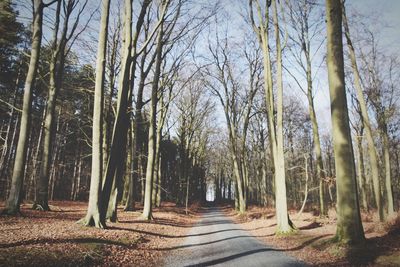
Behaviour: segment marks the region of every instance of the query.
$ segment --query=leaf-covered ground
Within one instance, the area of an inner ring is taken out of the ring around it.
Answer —
[[[34,211],[29,204],[22,205],[22,216],[0,216],[0,266],[160,266],[165,257],[174,253],[176,248],[182,243],[192,225],[199,219],[201,209],[194,205],[187,216],[184,208],[180,208],[171,203],[163,203],[162,208],[154,210],[155,221],[147,222],[138,220],[140,208],[135,212],[124,212],[119,208],[119,223],[108,223],[108,229],[104,230],[80,226],[75,222],[84,216],[87,203],[62,201],[64,202],[51,202],[51,212]],[[274,235],[276,225],[273,210],[252,206],[245,215],[239,216],[228,206],[223,206],[223,210],[245,229],[264,242],[312,265],[321,266],[400,266],[400,216],[380,225],[372,214],[363,214],[363,224],[367,239],[365,244],[350,249],[330,242],[335,233],[336,222],[335,213],[331,210],[328,219],[321,219],[309,212],[304,213],[298,217],[292,212],[291,217],[299,231],[294,235],[278,237]],[[0,209],[5,205],[1,202]]]
[[[140,209],[136,212],[123,212],[121,207],[118,212],[119,222],[115,223],[108,223],[108,229],[104,230],[87,227],[76,224],[77,220],[83,217],[88,203],[62,201],[64,202],[51,202],[51,212],[46,212],[31,210],[31,205],[27,204],[22,205],[21,216],[0,216],[0,266],[89,266],[93,265],[110,266],[157,266],[163,258],[171,252],[171,248],[182,242],[186,233],[199,217],[194,213],[195,207],[187,216],[183,208],[179,208],[171,203],[163,203],[162,209],[155,209],[153,215],[155,219],[151,223],[138,220]]]
[[[400,266],[400,214],[396,217],[385,223],[379,223],[376,217],[370,213],[363,213],[362,216],[365,235],[367,239],[365,243],[351,248],[332,242],[336,228],[336,217],[335,212],[331,210],[327,219],[321,219],[309,212],[304,213],[297,217],[295,212],[291,213],[290,217],[295,225],[299,230],[295,234],[288,236],[277,236],[274,234],[276,229],[276,223],[273,210],[256,207],[251,207],[245,215],[237,215],[233,212],[228,212],[233,219],[245,229],[264,242],[297,258],[311,265],[320,266]]]

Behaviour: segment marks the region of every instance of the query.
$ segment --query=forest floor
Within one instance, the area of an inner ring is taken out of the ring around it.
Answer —
[[[110,266],[157,266],[168,253],[168,248],[181,243],[184,238],[185,234],[198,219],[197,206],[192,206],[187,216],[183,207],[179,208],[171,203],[163,203],[161,210],[154,208],[153,215],[155,220],[150,223],[137,219],[140,215],[141,207],[135,212],[123,212],[121,207],[118,211],[119,222],[115,223],[107,223],[108,229],[104,230],[81,226],[81,225],[74,223],[85,215],[87,204],[82,202],[55,201],[50,203],[51,212],[46,212],[31,210],[31,204],[23,204],[21,208],[21,216],[0,216],[0,266],[89,266],[93,265]],[[4,203],[0,203],[0,210],[4,208]]]
[[[363,245],[359,245],[351,248],[332,242],[336,229],[336,216],[334,210],[330,210],[328,218],[322,219],[310,212],[305,212],[297,217],[295,211],[291,212],[290,218],[299,231],[294,234],[287,236],[275,236],[276,224],[274,214],[274,210],[252,206],[245,215],[237,215],[234,211],[230,210],[228,214],[236,223],[240,224],[243,229],[247,230],[262,241],[291,255],[298,259],[315,266],[400,266],[400,214],[386,223],[379,223],[377,218],[372,213],[362,213],[363,224],[365,235],[367,240]]]
[[[74,223],[85,215],[87,204],[82,202],[56,201],[50,203],[52,211],[46,212],[32,210],[30,204],[23,204],[21,208],[21,216],[0,216],[0,266],[89,266],[93,265],[110,266],[160,266],[165,258],[171,254],[171,249],[182,244],[189,231],[202,216],[202,209],[196,205],[192,206],[187,216],[183,207],[177,207],[172,203],[164,203],[160,209],[154,209],[153,215],[156,220],[149,222],[139,220],[141,206],[134,212],[122,212],[122,206],[119,210],[119,222],[109,223],[107,231],[83,226]],[[363,224],[367,239],[365,244],[351,249],[329,242],[335,233],[336,225],[335,212],[331,210],[328,219],[320,219],[309,211],[296,218],[295,213],[291,213],[291,218],[299,231],[293,235],[276,237],[274,233],[276,226],[273,210],[252,206],[245,215],[238,215],[227,205],[221,209],[239,225],[261,241],[311,265],[336,266],[400,266],[400,216],[384,224],[378,223],[376,218],[371,214],[363,213]],[[4,203],[0,203],[0,210],[4,207]]]

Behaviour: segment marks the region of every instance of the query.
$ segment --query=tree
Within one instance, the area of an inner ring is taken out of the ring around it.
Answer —
[[[18,53],[16,46],[21,42],[22,36],[22,32],[24,29],[23,25],[17,21],[17,16],[18,14],[15,10],[11,0],[5,0],[0,2],[0,87],[12,86],[14,80],[15,74],[14,69],[19,66],[14,58]]]
[[[358,243],[364,241],[364,235],[359,206],[354,158],[350,130],[345,85],[342,34],[342,12],[340,0],[326,0],[327,36],[327,60],[330,96],[333,138],[335,161],[337,192],[337,210],[338,218],[336,236],[336,240],[343,243]]]
[[[286,193],[285,168],[283,145],[283,95],[282,72],[282,51],[280,39],[280,31],[278,21],[278,13],[275,1],[266,1],[264,10],[259,0],[249,0],[249,6],[251,25],[258,38],[263,54],[265,98],[267,110],[269,133],[269,139],[272,153],[272,157],[274,164],[275,190],[275,199],[277,219],[277,233],[287,233],[293,231],[293,226],[288,216]],[[276,122],[275,119],[275,103],[273,89],[273,82],[269,43],[269,21],[270,19],[269,10],[271,3],[273,7],[273,21],[275,30],[275,34],[277,54],[277,87],[278,85],[276,104]],[[257,12],[258,22],[258,26],[254,19],[253,3],[255,3]]]
[[[37,73],[42,37],[42,32],[43,10],[47,5],[42,2],[42,0],[34,0],[34,9],[32,33],[32,41],[31,54],[28,71],[25,82],[21,121],[19,135],[12,178],[12,183],[10,193],[6,203],[6,207],[3,213],[10,214],[15,214],[19,212],[19,210],[21,199],[21,194],[23,183],[24,171],[26,160],[28,146],[28,142],[31,120],[32,96],[34,86]]]
[[[74,33],[77,28],[80,17],[88,1],[86,0],[78,12],[77,18],[73,24],[72,29],[68,32],[69,25],[71,16],[73,12],[77,7],[79,0],[58,0],[57,3],[55,18],[55,24],[53,32],[53,38],[51,46],[51,53],[49,77],[48,96],[46,104],[46,109],[43,128],[44,128],[44,138],[42,155],[39,179],[37,183],[35,203],[33,206],[34,209],[49,210],[48,201],[48,189],[50,169],[50,163],[52,155],[52,145],[55,132],[55,112],[57,97],[63,82],[65,60],[70,50],[67,44],[71,41],[74,41]],[[64,20],[60,37],[58,37],[61,15],[61,8],[63,5],[63,16]]]
[[[98,44],[96,68],[96,74],[95,89],[93,113],[92,144],[92,159],[91,174],[89,202],[86,216],[78,222],[88,226],[94,226],[98,228],[105,228],[105,217],[101,216],[100,211],[101,207],[102,179],[103,169],[102,146],[102,138],[104,95],[104,91],[106,60],[106,54],[108,30],[109,14],[110,4],[111,0],[103,0],[101,6],[102,6],[100,27]]]
[[[300,47],[301,51],[304,56],[304,60],[300,54],[293,53],[295,60],[301,67],[305,74],[307,82],[307,87],[305,90],[296,77],[286,68],[287,72],[292,75],[302,91],[304,92],[307,97],[309,109],[309,113],[312,127],[314,148],[315,158],[319,183],[320,216],[327,216],[328,211],[325,194],[326,188],[324,180],[325,176],[325,172],[323,164],[322,154],[318,123],[315,110],[313,86],[312,67],[312,60],[311,41],[321,33],[320,28],[321,17],[317,15],[316,21],[311,21],[313,14],[315,17],[315,10],[316,1],[303,0],[301,1],[290,1],[290,17],[291,25],[295,31],[294,36],[290,37],[296,45]]]
[[[384,221],[384,214],[383,203],[381,193],[381,185],[379,173],[379,162],[375,143],[372,131],[372,128],[364,95],[362,87],[360,75],[356,58],[355,50],[351,39],[349,26],[346,13],[344,2],[345,1],[341,0],[343,21],[344,30],[349,52],[354,79],[354,85],[356,92],[357,99],[359,104],[363,123],[365,129],[366,137],[368,145],[368,151],[371,169],[375,201],[378,211],[380,221]]]
[[[150,124],[149,124],[148,147],[148,154],[146,172],[146,180],[143,212],[141,217],[146,220],[152,220],[152,199],[153,185],[155,170],[156,156],[157,116],[157,112],[158,94],[159,84],[161,69],[162,60],[163,38],[163,21],[162,21],[158,32],[156,52],[155,70],[151,90],[150,116],[149,118]]]
[[[236,187],[235,194],[238,200],[235,207],[240,213],[244,213],[247,208],[247,203],[249,183],[249,160],[247,154],[247,142],[248,130],[252,113],[253,103],[256,94],[261,85],[261,51],[255,47],[254,43],[248,42],[251,44],[243,48],[237,45],[234,49],[228,44],[227,36],[222,41],[217,34],[215,48],[210,43],[209,48],[211,55],[210,65],[213,67],[206,71],[208,78],[207,86],[218,99],[223,109],[225,117],[228,134],[229,146],[235,179]],[[240,78],[239,73],[235,71],[234,64],[235,65],[234,56],[243,56],[248,77],[244,76]],[[243,50],[245,52],[234,54],[233,50]],[[246,80],[247,84],[241,84],[240,79]]]

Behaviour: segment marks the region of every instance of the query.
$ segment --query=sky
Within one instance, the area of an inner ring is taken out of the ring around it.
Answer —
[[[399,52],[400,50],[400,0],[379,0],[381,1],[373,0],[347,0],[353,7],[359,9],[361,14],[376,16],[381,19],[387,22],[387,26],[380,30],[383,38],[382,43],[394,52]]]
[[[362,15],[368,17],[368,19],[380,21],[375,25],[369,24],[369,27],[381,36],[380,44],[386,48],[392,53],[394,53],[400,56],[400,0],[346,0],[348,17],[354,12],[357,12]],[[316,94],[316,100],[315,98],[317,116],[322,132],[326,132],[330,131],[331,127],[329,100],[329,91],[326,83]],[[380,27],[382,22],[385,27]]]
[[[353,12],[368,17],[369,25],[374,32],[378,32],[380,36],[380,43],[392,53],[399,54],[400,48],[400,0],[346,0],[348,17],[351,21]],[[330,122],[329,92],[327,82],[327,77],[325,64],[322,64],[322,68],[316,73],[319,81],[314,85],[315,89],[315,101],[317,117],[319,122],[320,128],[322,134],[329,132],[331,127]],[[247,0],[220,0],[221,6],[224,7],[225,12],[229,14],[229,20],[226,24],[230,26],[235,34],[241,34],[240,30],[238,31],[236,25],[243,21],[242,15],[247,7]],[[30,1],[24,0],[14,0],[21,14],[22,20],[25,23],[29,21],[30,13],[29,5]],[[88,31],[89,38],[94,42],[97,37],[98,20],[94,20]],[[299,101],[306,103],[306,97],[299,91],[293,90],[292,94],[299,98]],[[97,0],[89,0],[90,9],[94,10],[98,3]],[[95,55],[94,53],[91,57],[82,57],[84,61],[93,60]],[[320,0],[321,6],[324,6],[325,0]],[[45,34],[49,32],[49,28],[45,27]],[[324,47],[321,52],[325,52]],[[89,62],[80,62],[84,64]],[[378,23],[370,23],[375,21]],[[120,1],[112,0],[116,2]],[[202,0],[205,2],[208,0]]]

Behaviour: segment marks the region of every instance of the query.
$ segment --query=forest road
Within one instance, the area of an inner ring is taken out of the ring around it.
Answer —
[[[207,208],[199,222],[187,233],[184,243],[171,249],[173,252],[165,260],[164,266],[177,266],[235,266],[239,267],[262,266],[307,266],[306,264],[299,261],[294,258],[263,243],[255,238],[248,232],[242,229],[224,214],[222,210],[218,208]]]

